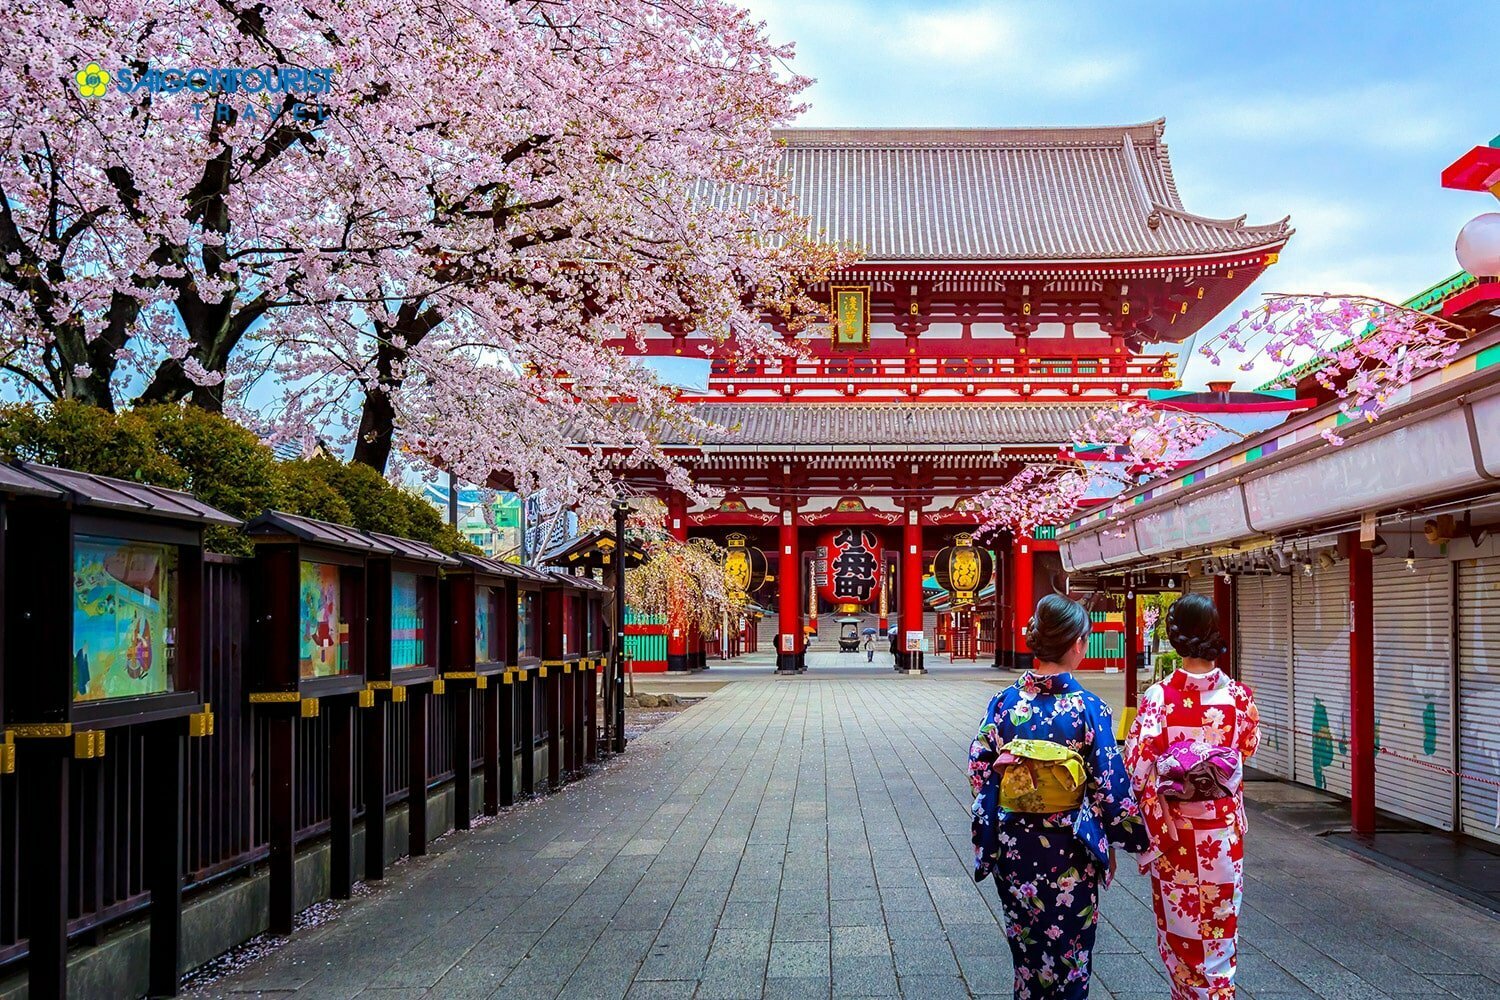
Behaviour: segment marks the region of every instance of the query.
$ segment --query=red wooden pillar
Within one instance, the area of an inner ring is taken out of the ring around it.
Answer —
[[[1214,579],[1214,602],[1219,616],[1222,636],[1227,649],[1216,661],[1216,665],[1228,676],[1234,677],[1238,666],[1234,661],[1234,625],[1235,607],[1233,578],[1227,579],[1221,574]]]
[[[1014,634],[1015,664],[1018,669],[1029,669],[1033,659],[1025,638],[1025,629],[1032,616],[1033,608],[1033,556],[1031,550],[1032,539],[1029,532],[1023,532],[1014,536],[1012,557],[1013,579]]]
[[[1347,536],[1350,554],[1349,565],[1350,745],[1351,791],[1351,827],[1355,834],[1373,834],[1375,827],[1374,667],[1372,586],[1373,564],[1371,552],[1360,544],[1356,532]]]
[[[789,499],[783,506],[779,537],[780,548],[778,570],[778,619],[777,672],[795,672],[801,666],[802,652],[800,593],[801,569],[795,521],[796,504]]]
[[[684,671],[689,669],[689,647],[688,626],[675,615],[668,615],[667,667],[669,671]],[[671,537],[679,541],[685,541],[687,537],[686,526],[686,502],[682,494],[673,491],[667,498],[666,530]]]
[[[1133,583],[1127,583],[1123,616],[1124,620],[1124,661],[1125,704],[1128,709],[1137,708],[1138,670],[1138,658],[1137,647],[1139,643],[1137,615],[1137,597]]]
[[[924,670],[924,657],[920,647],[924,629],[924,611],[922,598],[923,554],[920,518],[921,502],[917,501],[907,507],[901,556],[901,602],[899,613],[898,665],[910,670]],[[912,650],[913,639],[917,648]]]

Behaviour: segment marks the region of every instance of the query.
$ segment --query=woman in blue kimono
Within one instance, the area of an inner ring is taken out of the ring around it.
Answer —
[[[1080,1000],[1087,997],[1098,914],[1098,890],[1114,876],[1114,845],[1136,854],[1148,847],[1148,839],[1113,732],[1109,707],[1070,675],[1086,653],[1091,622],[1084,607],[1058,594],[1041,599],[1025,633],[1036,663],[1018,682],[992,698],[970,752],[970,775],[976,798],[973,808],[974,880],[995,876],[1005,915],[1007,936],[1015,971],[1015,1000]],[[1082,801],[1055,811],[1060,779],[1052,779],[1049,798],[1036,791],[1036,807],[1020,811],[1013,781],[1001,782],[1008,767],[1033,768],[1015,776],[1029,783],[1054,760],[1064,758],[1071,772],[1053,771]],[[1004,793],[1012,809],[1000,804]]]

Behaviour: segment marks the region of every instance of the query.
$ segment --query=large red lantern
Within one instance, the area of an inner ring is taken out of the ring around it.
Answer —
[[[837,613],[850,614],[878,599],[882,583],[883,548],[877,534],[868,528],[841,528],[824,532],[819,538],[816,553],[815,577],[819,596],[837,605]]]

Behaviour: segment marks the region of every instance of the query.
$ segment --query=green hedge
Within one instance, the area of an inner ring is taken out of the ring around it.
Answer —
[[[478,552],[422,497],[393,485],[374,469],[325,457],[282,462],[246,428],[222,416],[192,406],[160,405],[113,413],[71,400],[53,403],[0,405],[0,459],[31,461],[187,491],[231,515],[246,521],[269,508],[420,540],[449,552]],[[233,554],[249,554],[250,541],[236,529],[212,528],[206,539],[211,550]]]

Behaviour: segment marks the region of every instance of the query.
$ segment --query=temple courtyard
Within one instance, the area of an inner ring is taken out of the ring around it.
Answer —
[[[230,976],[197,986],[196,996],[523,998],[1010,996],[1011,971],[994,884],[974,885],[970,873],[966,747],[987,699],[1011,675],[977,667],[936,666],[926,677],[897,676],[883,653],[869,670],[862,656],[813,653],[808,674],[793,678],[720,667],[679,683],[706,697],[633,742],[628,752],[555,795],[524,803],[468,834],[445,837],[430,857],[397,866],[384,882]],[[1500,997],[1500,926],[1491,914],[1353,855],[1254,807],[1252,812],[1241,936],[1241,998]],[[1155,947],[1148,882],[1122,856],[1119,880],[1104,894],[1092,997],[1137,1000],[1168,995]],[[1115,701],[1119,681],[1100,675],[1100,692]]]

